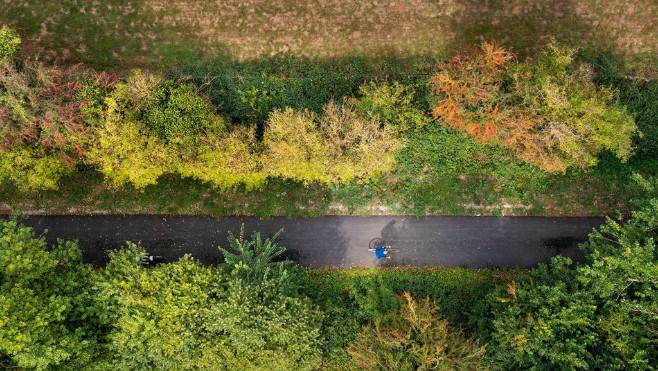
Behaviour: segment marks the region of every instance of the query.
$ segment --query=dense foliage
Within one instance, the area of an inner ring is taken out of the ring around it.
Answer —
[[[317,181],[324,183],[348,182],[356,178],[363,179],[373,177],[393,168],[396,152],[400,145],[399,141],[382,128],[382,124],[376,120],[360,118],[349,104],[339,106],[334,103],[328,103],[320,117],[309,111],[296,112],[291,109],[273,112],[268,120],[264,138],[265,150],[263,160],[264,167],[273,175],[305,182]]]
[[[16,52],[20,49],[21,40],[14,30],[3,25],[0,29],[0,61],[3,60],[12,58]]]
[[[651,198],[625,222],[610,219],[600,230],[592,233],[588,242],[582,246],[586,254],[587,264],[572,269],[570,259],[555,257],[551,264],[534,270],[530,275],[511,282],[508,287],[491,298],[501,303],[495,305],[491,354],[495,365],[504,369],[517,368],[572,369],[651,369],[658,361],[658,254],[655,243],[658,218],[658,199]],[[654,187],[645,182],[652,192]]]
[[[551,263],[529,271],[513,272],[463,269],[315,270],[288,267],[283,248],[271,238],[230,236],[224,265],[206,268],[187,256],[177,261],[146,269],[137,262],[146,252],[136,244],[112,253],[109,265],[96,271],[82,262],[76,243],[62,241],[48,250],[43,238],[35,238],[30,230],[13,221],[2,221],[0,240],[0,301],[4,318],[0,323],[0,359],[5,367],[100,369],[292,369],[338,368],[405,369],[486,369],[650,369],[658,360],[657,284],[658,260],[655,243],[658,215],[658,201],[653,183],[639,179],[650,198],[641,201],[629,220],[619,221],[611,219],[582,246],[588,261],[575,267],[568,258],[556,257]]]
[[[89,109],[96,103],[94,95],[88,93],[104,89],[109,83],[109,77],[105,74],[97,74],[73,66],[65,69],[47,67],[31,61],[19,64],[12,60],[0,61],[0,135],[0,180],[9,179],[22,189],[55,189],[60,178],[65,173],[70,172],[75,164],[82,160],[87,152],[91,129],[90,122],[93,117],[89,113]],[[10,162],[14,162],[18,166],[12,167]]]
[[[4,221],[0,222],[0,361],[3,368],[13,366],[28,369],[45,370],[55,368],[76,369],[90,362],[97,351],[101,326],[99,312],[102,308],[96,305],[96,298],[91,290],[93,273],[91,267],[83,264],[80,251],[74,242],[62,241],[47,251],[45,239],[34,237],[31,230],[20,225],[15,221]]]
[[[409,293],[404,293],[400,311],[389,314],[371,324],[363,327],[356,340],[350,344],[348,351],[354,360],[354,369],[363,370],[478,370],[486,369],[483,361],[485,348],[476,344],[472,339],[465,338],[461,332],[449,326],[448,321],[437,318],[437,312],[429,298],[419,302],[415,301]]]
[[[597,87],[593,82],[591,67],[585,64],[575,65],[572,50],[560,47],[553,43],[549,44],[536,59],[526,62],[513,62],[514,56],[505,49],[493,43],[484,42],[479,50],[471,54],[458,55],[442,66],[440,72],[432,78],[431,85],[439,100],[433,114],[441,117],[446,125],[463,130],[480,141],[502,143],[514,149],[518,157],[547,171],[565,172],[568,167],[585,168],[596,165],[599,152],[608,149],[624,162],[631,156],[631,138],[636,129],[634,121],[623,106],[619,105],[612,91],[604,87]]]

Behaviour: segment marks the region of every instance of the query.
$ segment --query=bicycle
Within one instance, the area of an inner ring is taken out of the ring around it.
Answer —
[[[142,267],[146,267],[153,266],[157,265],[157,264],[165,262],[167,260],[164,257],[156,255],[149,255],[147,254],[143,256],[138,256],[137,259],[139,263]]]
[[[377,260],[384,258],[389,259],[391,258],[391,252],[399,251],[391,246],[385,244],[382,238],[373,238],[369,244],[368,251],[374,252],[375,256]]]

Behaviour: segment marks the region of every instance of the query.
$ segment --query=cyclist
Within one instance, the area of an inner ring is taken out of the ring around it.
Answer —
[[[384,258],[389,259],[391,258],[388,251],[385,246],[379,245],[377,245],[375,249],[375,256],[377,260],[382,259]]]

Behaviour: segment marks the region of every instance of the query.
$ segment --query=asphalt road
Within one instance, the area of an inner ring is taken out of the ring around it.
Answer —
[[[281,228],[285,229],[277,241],[288,248],[288,257],[302,265],[351,267],[355,266],[398,265],[483,267],[532,267],[559,253],[580,262],[583,257],[577,247],[577,243],[586,240],[588,233],[603,222],[603,218],[489,217],[435,217],[381,216],[366,217],[332,216],[293,219],[281,218],[261,219],[253,217],[231,217],[218,219],[204,216],[150,216],[140,215],[118,216],[32,216],[22,221],[40,235],[47,229],[46,239],[52,242],[58,238],[78,240],[86,262],[103,265],[107,260],[107,251],[124,245],[126,241],[140,242],[151,254],[164,256],[170,262],[187,253],[206,264],[217,264],[223,259],[217,245],[226,247],[228,230],[237,235],[241,223],[245,224],[245,232],[260,231],[263,236],[271,236]],[[376,262],[373,253],[367,251],[369,240],[379,236],[397,250],[390,260]]]

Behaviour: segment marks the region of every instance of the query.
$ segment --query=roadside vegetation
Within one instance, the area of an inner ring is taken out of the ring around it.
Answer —
[[[85,265],[76,242],[60,241],[54,247],[15,220],[0,220],[0,367],[38,370],[289,369],[501,369],[653,369],[658,362],[658,257],[655,244],[658,216],[655,182],[658,172],[658,7],[654,1],[561,0],[548,2],[463,0],[390,2],[346,1],[146,1],[5,1],[0,10],[0,213],[206,213],[214,215],[434,214],[615,215],[581,247],[588,258],[582,265],[560,256],[532,270],[442,269],[307,269],[281,259],[286,249],[261,236],[231,236],[223,251],[227,261],[219,267],[202,266],[192,256],[146,269],[138,264],[145,251],[134,243],[112,253],[107,267]]]
[[[655,176],[656,80],[650,69],[642,69],[611,54],[570,48],[549,40],[532,57],[524,58],[493,42],[484,42],[449,59],[415,59],[422,62],[413,66],[348,58],[320,65],[291,55],[258,62],[180,66],[175,74],[136,69],[127,74],[98,71],[80,65],[49,66],[20,51],[21,39],[6,26],[3,31],[0,152],[0,202],[5,212],[157,212],[259,215],[378,214],[393,213],[450,214],[598,215],[629,210],[629,200],[640,191],[630,179],[632,173]],[[183,76],[206,76],[219,70],[221,74],[209,79]]]
[[[657,283],[658,263],[655,241],[658,228],[658,201],[654,181],[638,180],[647,193],[630,217],[624,221],[611,219],[579,247],[586,253],[586,263],[574,264],[568,258],[557,256],[549,264],[528,270],[463,269],[457,268],[315,269],[296,267],[283,258],[286,249],[276,244],[275,237],[230,235],[226,246],[221,248],[226,258],[221,266],[203,266],[188,255],[174,262],[144,268],[138,260],[147,253],[135,243],[110,253],[110,261],[104,268],[84,264],[77,243],[60,240],[54,247],[15,220],[0,220],[0,305],[3,309],[0,330],[0,361],[5,368],[42,369],[243,369],[263,370],[328,369],[414,370],[419,369],[651,369],[658,361]]]

